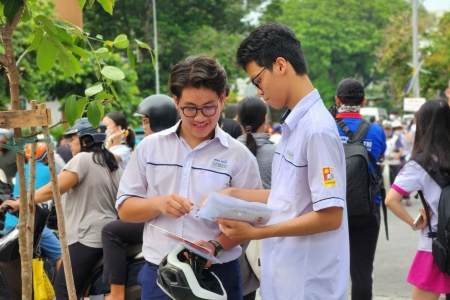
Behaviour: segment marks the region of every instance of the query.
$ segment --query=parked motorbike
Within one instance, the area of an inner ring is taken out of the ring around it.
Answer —
[[[21,290],[21,266],[18,239],[18,230],[16,226],[0,239],[0,300],[18,300],[22,299]],[[138,283],[137,278],[139,272],[146,262],[141,252],[143,246],[141,245],[129,245],[127,248],[127,275],[125,299],[129,300],[140,299],[141,295],[141,289]],[[82,292],[84,296],[108,294],[110,288],[109,284],[102,283],[103,269],[103,259],[100,259],[93,267],[91,273],[86,277]],[[44,227],[49,219],[50,212],[53,206],[48,203],[44,203],[36,205],[34,241],[34,247],[33,252],[35,257],[40,257],[39,242]],[[56,276],[56,270],[54,262],[46,260],[44,264],[44,268],[52,284]],[[57,230],[53,230],[56,235]],[[50,220],[54,218],[50,217]]]

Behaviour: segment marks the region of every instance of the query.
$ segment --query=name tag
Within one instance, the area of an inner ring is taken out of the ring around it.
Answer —
[[[227,160],[224,160],[214,159],[211,167],[215,169],[222,170],[222,171],[227,170],[228,166]]]

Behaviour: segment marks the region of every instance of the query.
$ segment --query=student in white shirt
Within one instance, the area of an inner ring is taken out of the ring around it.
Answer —
[[[156,284],[158,265],[165,256],[176,247],[177,243],[171,240],[149,224],[155,225],[211,249],[223,264],[213,264],[209,269],[218,276],[226,291],[229,299],[242,299],[242,288],[238,258],[241,252],[241,239],[232,240],[220,232],[218,224],[213,221],[197,218],[195,208],[210,192],[219,191],[228,187],[237,187],[251,189],[261,189],[261,181],[256,160],[246,147],[221,130],[217,124],[220,114],[224,107],[227,78],[224,68],[214,58],[207,56],[192,56],[182,61],[172,69],[169,84],[176,105],[182,120],[171,128],[147,137],[138,145],[125,171],[120,184],[116,205],[121,219],[126,222],[146,222],[143,239],[143,254],[148,263],[143,268],[138,277],[142,290],[142,299],[170,299]]]
[[[347,299],[349,276],[349,243],[347,217],[345,201],[346,185],[345,159],[342,143],[333,119],[324,105],[319,94],[308,78],[305,59],[299,41],[291,30],[287,26],[277,23],[268,23],[257,28],[242,42],[237,52],[237,63],[246,70],[259,95],[273,108],[279,109],[285,106],[289,108],[281,120],[282,128],[282,137],[277,147],[273,163],[271,190],[254,191],[234,188],[224,190],[223,193],[246,200],[265,203],[274,208],[274,214],[266,227],[254,227],[248,223],[221,219],[217,220],[222,231],[229,237],[239,239],[264,239],[261,266],[261,295],[263,299],[277,299],[288,300],[315,299],[342,300]]]
[[[104,117],[102,121],[107,127],[106,132],[107,135],[105,143],[105,147],[113,154],[117,161],[121,169],[124,170],[130,158],[132,150],[134,149],[135,141],[135,135],[133,130],[128,127],[127,121],[125,115],[119,112],[110,112]]]
[[[438,185],[425,170],[429,168],[434,169],[431,160],[435,161],[441,173],[450,180],[450,137],[450,108],[445,100],[430,100],[423,104],[417,114],[417,128],[412,155],[412,159],[407,162],[397,176],[386,198],[386,204],[394,214],[414,229],[413,224],[415,216],[411,216],[401,203],[402,196],[406,196],[415,191],[421,190],[432,214],[430,219],[432,231],[437,231],[439,201],[442,189]],[[420,212],[423,218],[416,228],[421,230],[418,248],[407,278],[408,282],[413,285],[412,300],[437,300],[441,294],[450,294],[450,275],[441,272],[434,262],[432,252],[432,239],[427,236],[429,231],[426,221],[427,217],[423,208]],[[424,169],[414,160],[419,154],[425,162]]]

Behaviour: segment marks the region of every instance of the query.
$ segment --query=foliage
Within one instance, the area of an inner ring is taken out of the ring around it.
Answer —
[[[28,44],[27,52],[34,53],[29,58],[35,58],[37,67],[42,74],[49,72],[54,67],[57,60],[57,66],[50,75],[60,79],[55,85],[46,85],[46,81],[32,81],[39,82],[35,86],[27,83],[25,75],[22,85],[27,87],[22,95],[26,95],[31,98],[35,98],[37,91],[50,91],[50,94],[40,95],[47,99],[50,95],[60,99],[65,96],[68,91],[82,91],[82,96],[73,95],[65,99],[66,117],[69,123],[73,124],[87,109],[87,116],[92,125],[96,126],[103,116],[105,109],[104,105],[120,99],[116,89],[116,85],[120,86],[122,90],[132,97],[138,90],[126,84],[116,84],[128,76],[117,65],[124,66],[119,55],[113,55],[117,50],[126,49],[129,65],[134,68],[135,60],[134,52],[137,48],[144,49],[152,55],[150,47],[137,39],[132,45],[125,34],[119,34],[112,40],[105,39],[100,35],[93,37],[76,26],[61,20],[46,17],[51,9],[46,1],[28,0],[24,4],[23,0],[14,0],[14,5],[9,1],[3,0],[0,4],[0,8],[7,19],[12,18],[21,6],[26,5],[21,21],[22,25],[25,29],[23,34],[31,29],[33,33],[23,44],[23,39],[26,35],[21,36],[19,47]],[[27,62],[18,69],[36,79],[35,67]],[[114,4],[114,0],[97,0],[106,11],[111,14]],[[94,4],[95,0],[79,0],[80,8],[90,7]],[[75,85],[67,84],[67,77],[75,78]],[[47,4],[46,13],[41,14],[43,4]],[[86,89],[83,85],[91,82],[92,86]],[[129,75],[129,79],[137,80],[135,75]],[[66,89],[58,89],[54,87],[63,85]]]
[[[422,75],[422,95],[428,98],[435,98],[447,88],[450,77],[450,12],[446,12],[439,21],[436,27],[425,33],[425,38],[427,39],[428,45],[423,50],[423,57],[424,63],[423,68],[431,73]]]
[[[277,21],[285,24],[293,30],[301,42],[308,65],[308,73],[313,83],[318,89],[327,105],[331,105],[338,82],[347,77],[354,77],[361,81],[366,86],[383,78],[383,74],[379,73],[374,67],[376,59],[374,49],[381,44],[383,37],[383,29],[389,22],[391,16],[409,8],[405,0],[376,0],[372,1],[344,0],[323,1],[319,0],[277,0],[267,7],[266,12],[263,17],[263,21]]]
[[[411,11],[407,10],[402,13],[390,18],[391,22],[386,27],[383,34],[383,42],[376,50],[376,54],[378,58],[376,66],[378,71],[382,73],[389,74],[384,89],[386,97],[392,99],[396,108],[402,108],[403,98],[407,96],[405,89],[413,74],[413,70],[410,65],[412,62],[412,38],[411,15]],[[432,25],[434,21],[433,17],[428,14],[422,7],[419,11],[419,34],[423,34],[424,30]],[[420,74],[419,78],[422,81],[423,74]]]
[[[171,69],[177,63],[189,55],[193,55],[202,53],[217,57],[227,71],[231,82],[241,72],[234,62],[236,49],[244,34],[252,28],[241,20],[249,11],[259,5],[264,0],[247,0],[245,7],[242,0],[180,0],[175,2],[169,1],[156,1],[157,10],[158,44],[161,93],[168,93],[167,84]],[[141,37],[144,42],[153,45],[154,41],[153,34],[153,18],[152,1],[142,0],[133,1],[118,1],[114,8],[122,13],[110,16],[97,7],[84,11],[84,26],[87,31],[96,31],[105,36],[114,36],[121,32],[132,38]],[[138,74],[138,85],[143,98],[155,92],[155,69],[148,59],[135,67]],[[137,55],[140,59],[150,54],[138,51]]]

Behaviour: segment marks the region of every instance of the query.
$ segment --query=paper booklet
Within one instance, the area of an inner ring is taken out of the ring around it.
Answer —
[[[215,220],[215,218],[223,218],[233,220],[243,221],[251,223],[254,225],[265,225],[270,220],[273,210],[273,209],[264,204],[256,202],[249,202],[239,199],[214,192],[213,191],[208,197],[202,208],[197,213],[197,217],[199,217],[211,220]]]
[[[174,234],[164,229],[159,227],[152,224],[148,225],[152,226],[160,231],[166,236],[175,241],[179,242],[190,251],[191,251],[200,256],[215,263],[222,264],[214,255],[213,251],[207,248],[200,245],[194,243],[184,238]]]

